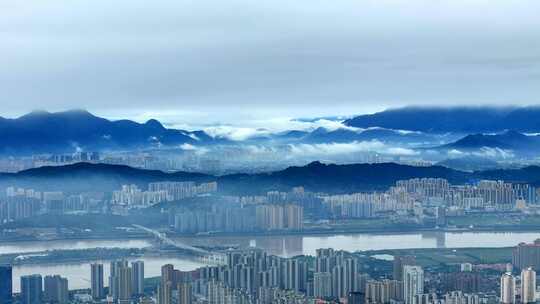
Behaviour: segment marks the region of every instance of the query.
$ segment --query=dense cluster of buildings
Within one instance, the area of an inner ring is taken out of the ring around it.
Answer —
[[[0,223],[10,222],[43,214],[71,214],[78,213],[101,212],[103,207],[104,197],[104,193],[99,192],[87,193],[83,193],[75,195],[68,195],[59,191],[42,192],[31,189],[8,187],[4,193],[0,194]]]
[[[207,194],[216,192],[218,186],[216,182],[202,183],[197,185],[195,182],[161,182],[149,183],[147,191],[143,191],[137,185],[123,185],[121,189],[112,193],[112,198],[111,202],[113,206],[122,206],[128,208],[143,208],[162,202],[170,202],[192,197],[203,194]]]
[[[144,262],[120,260],[112,261],[109,266],[108,278],[105,278],[104,265],[100,263],[90,264],[90,288],[86,291],[69,292],[67,279],[57,275],[43,277],[39,274],[22,276],[20,293],[13,297],[11,289],[12,283],[12,266],[0,266],[0,304],[10,303],[33,304],[82,302],[104,303],[129,304],[139,303],[150,304],[302,304],[331,303],[372,304],[486,304],[495,303],[512,304],[521,303],[528,304],[537,302],[536,266],[532,263],[537,262],[539,242],[531,244],[521,244],[515,247],[513,268],[508,266],[496,274],[498,281],[487,289],[481,287],[480,274],[473,264],[462,263],[457,271],[442,273],[432,273],[421,267],[414,256],[394,256],[391,272],[375,274],[368,264],[363,264],[362,255],[326,248],[316,250],[316,256],[301,256],[286,258],[270,255],[259,249],[227,250],[221,253],[226,257],[220,265],[202,267],[192,271],[181,271],[169,264],[161,266],[161,277],[145,281]],[[437,281],[443,285],[436,285]]]
[[[450,211],[449,213],[459,214],[469,210],[506,211],[510,210],[531,211],[537,211],[534,207],[538,204],[539,190],[527,184],[515,184],[499,181],[483,180],[473,185],[451,185],[447,180],[439,178],[417,178],[413,179],[397,181],[395,185],[384,192],[358,193],[334,195],[318,195],[322,200],[322,206],[332,217],[344,219],[351,218],[370,218],[390,213],[405,214],[412,212],[416,216],[421,216],[424,212],[423,208],[440,206]]]
[[[59,191],[38,191],[31,189],[8,187],[0,196],[0,223],[11,222],[39,215],[49,214],[53,215],[64,214],[101,213],[110,212],[123,215],[128,214],[129,209],[145,208],[161,202],[168,202],[216,192],[218,183],[214,182],[197,184],[193,182],[158,182],[148,184],[149,191],[143,191],[135,185],[124,185],[121,190],[109,194],[102,192],[90,192],[70,194]]]
[[[107,298],[109,302],[113,302],[121,304],[125,304],[132,303],[132,300],[144,294],[144,263],[141,261],[135,261],[130,264],[125,260],[111,261],[108,282],[108,293],[105,292],[103,264],[96,263],[90,264],[91,280],[91,295],[94,300],[101,300]]]
[[[272,204],[250,205],[244,206],[233,203],[223,205],[219,204],[212,205],[209,210],[187,210],[175,211],[174,218],[174,228],[176,232],[183,233],[226,232],[242,232],[265,231],[289,230],[294,231],[302,230],[303,226],[303,207],[295,204]]]
[[[480,209],[491,208],[498,210],[511,210],[516,208],[516,206],[521,200],[529,204],[536,204],[539,190],[527,184],[514,184],[501,181],[486,180],[482,180],[474,185],[450,185],[447,180],[436,178],[417,178],[408,180],[398,181],[396,187],[404,189],[407,193],[423,198],[428,198],[432,200],[440,200],[446,205],[450,207],[454,206],[465,209],[469,209],[476,208]]]
[[[290,192],[270,191],[266,195],[244,196],[227,196],[218,194],[218,183],[173,182],[169,181],[150,183],[145,191],[136,185],[123,185],[119,190],[108,193],[101,192],[69,194],[58,191],[41,192],[30,189],[8,187],[4,193],[0,193],[0,222],[5,223],[42,214],[109,213],[120,215],[129,215],[131,210],[146,208],[162,202],[173,202],[196,197],[200,198],[211,194],[216,201],[208,204],[199,204],[186,208],[170,210],[173,214],[169,223],[180,233],[271,231],[276,230],[299,230],[303,228],[304,215],[308,213],[311,219],[329,219],[333,220],[384,217],[397,218],[424,222],[424,218],[434,217],[437,226],[446,225],[446,217],[458,215],[479,210],[490,211],[503,211],[512,210],[530,213],[540,213],[537,202],[537,189],[529,185],[484,180],[472,185],[451,185],[447,180],[438,178],[419,178],[399,181],[386,191],[332,195],[324,193],[307,192],[301,187],[292,188]]]
[[[196,208],[183,208],[170,210],[170,225],[178,233],[186,234],[216,232],[235,233],[266,231],[298,231],[303,229],[304,219],[304,210],[313,206],[315,202],[321,201],[312,193],[305,193],[302,188],[298,187],[289,192],[272,191],[260,196],[223,196],[215,197],[207,202],[200,201]]]
[[[34,274],[20,277],[20,287],[19,300],[21,304],[34,304],[47,303],[66,304],[70,302],[68,280],[59,275],[45,276],[44,278],[38,274]],[[11,303],[13,295],[4,293],[5,298],[0,298],[0,303]],[[7,283],[12,284],[11,277],[0,277],[0,279]],[[11,285],[9,289],[11,293]],[[5,269],[8,266],[4,266]],[[2,286],[5,288],[8,286]]]

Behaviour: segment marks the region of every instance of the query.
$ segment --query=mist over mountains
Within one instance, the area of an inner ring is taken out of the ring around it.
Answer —
[[[474,134],[468,135],[456,141],[443,146],[443,148],[470,150],[484,147],[506,149],[517,151],[521,153],[526,153],[535,154],[540,148],[540,136],[536,135],[527,135],[514,131],[508,131],[498,134]]]
[[[188,143],[205,143],[214,140],[202,131],[189,132],[182,130],[167,129],[159,122],[153,119],[141,124],[128,120],[112,121],[95,116],[84,110],[72,110],[64,112],[52,113],[41,111],[35,111],[15,119],[0,118],[0,153],[8,154],[64,153],[79,150],[95,151],[120,149],[118,150],[145,148],[162,145],[178,145]]]
[[[267,162],[273,161],[282,164],[276,168],[309,163],[316,160],[338,163],[354,163],[369,162],[373,154],[387,156],[383,161],[393,161],[400,158],[419,159],[456,165],[456,161],[444,162],[448,159],[463,158],[474,158],[479,165],[471,169],[484,169],[485,165],[503,159],[519,157],[534,158],[540,150],[540,137],[536,134],[540,129],[540,107],[463,107],[441,108],[407,107],[399,109],[392,109],[369,115],[362,115],[346,120],[328,120],[337,118],[327,118],[317,126],[317,119],[310,121],[309,127],[299,128],[298,120],[290,124],[291,129],[274,133],[261,126],[261,132],[253,132],[251,136],[233,137],[207,130],[187,130],[168,128],[155,119],[140,123],[129,120],[108,120],[82,110],[75,110],[53,113],[38,110],[14,119],[0,118],[0,156],[32,156],[38,154],[50,154],[73,153],[79,151],[124,152],[168,149],[175,153],[189,152],[206,155],[210,158],[220,158],[224,148],[234,147],[239,155],[251,160],[250,166],[267,156]],[[465,168],[461,165],[453,168]]]
[[[385,190],[399,180],[415,178],[443,178],[454,184],[460,184],[469,183],[483,179],[503,180],[508,182],[521,183],[540,184],[540,166],[530,166],[519,169],[503,169],[466,172],[439,166],[420,167],[391,163],[338,165],[314,162],[304,166],[294,166],[283,170],[266,173],[254,174],[235,174],[220,176],[215,176],[197,173],[183,172],[166,173],[158,170],[148,170],[132,168],[127,166],[84,163],[78,163],[64,166],[44,167],[27,170],[12,174],[4,173],[0,174],[0,186],[5,187],[14,185],[50,191],[57,190],[68,192],[90,192],[98,188],[104,191],[112,191],[118,189],[125,184],[135,184],[145,188],[149,182],[170,181],[190,181],[201,182],[218,181],[221,192],[233,194],[244,193],[262,193],[273,190],[281,190],[288,191],[291,187],[304,186],[308,191],[334,193],[345,193],[380,190]]]
[[[407,107],[387,110],[373,114],[365,115],[361,115],[344,121],[344,125],[360,128],[380,127],[392,129],[400,129],[413,131],[432,132],[479,133],[499,132],[507,130],[512,130],[520,132],[540,132],[540,107],[536,106],[528,107]]]

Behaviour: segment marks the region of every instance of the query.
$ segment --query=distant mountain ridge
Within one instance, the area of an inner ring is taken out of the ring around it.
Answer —
[[[201,131],[192,132],[165,128],[159,121],[152,119],[142,124],[128,120],[122,120],[112,121],[95,116],[85,110],[72,110],[70,111],[52,113],[44,111],[35,111],[15,119],[0,118],[0,154],[18,155],[23,154],[54,153],[64,153],[73,152],[78,149],[89,150],[124,149],[132,149],[163,145],[177,145],[187,143],[204,143],[214,139]]]
[[[498,134],[474,134],[468,135],[454,142],[439,147],[445,149],[474,150],[485,147],[490,148],[495,148],[511,150],[523,154],[535,154],[540,148],[540,136],[530,136],[514,131],[509,131]]]
[[[305,166],[291,167],[284,170],[267,173],[253,174],[237,174],[221,176],[214,176],[196,173],[183,172],[165,173],[161,171],[137,169],[126,166],[101,164],[79,163],[65,166],[36,168],[15,173],[6,173],[0,174],[0,186],[34,187],[39,190],[46,189],[50,191],[56,190],[81,192],[90,191],[112,191],[118,189],[124,184],[137,184],[144,188],[149,182],[166,181],[191,181],[200,182],[217,181],[221,190],[229,194],[260,193],[273,190],[289,191],[291,187],[304,186],[308,191],[335,193],[348,193],[365,191],[384,190],[393,185],[397,180],[428,177],[439,178],[444,178],[455,184],[465,183],[481,179],[492,179],[523,183],[540,184],[540,166],[531,166],[520,169],[503,169],[469,172],[465,172],[440,166],[418,167],[392,163],[339,165],[314,162]]]
[[[387,110],[373,114],[365,115],[361,115],[344,121],[345,125],[359,128],[380,127],[392,129],[398,129],[427,132],[483,133],[498,132],[508,130],[514,130],[520,132],[540,132],[540,107],[536,106],[522,107],[486,107],[407,107]]]
[[[419,132],[411,132],[381,128],[376,127],[367,129],[342,128],[330,129],[320,127],[309,132],[296,130],[275,134],[272,138],[286,141],[310,144],[325,143],[345,143],[357,141],[371,141],[375,140],[383,142],[404,143],[416,142],[433,141],[439,140],[431,134]]]

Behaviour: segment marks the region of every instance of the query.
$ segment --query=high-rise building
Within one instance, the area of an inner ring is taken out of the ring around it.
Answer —
[[[41,275],[35,274],[33,275],[21,276],[20,281],[21,291],[20,295],[22,304],[41,304],[42,302],[43,284]]]
[[[179,298],[178,304],[191,304],[193,301],[192,291],[192,287],[190,283],[185,282],[183,283],[178,284],[178,291],[179,295],[178,300]]]
[[[394,301],[403,301],[403,296],[402,294],[403,290],[403,286],[402,281],[385,279],[381,281],[372,280],[368,280],[365,284],[365,301],[368,303],[389,303],[393,300]]]
[[[140,295],[144,293],[144,262],[142,261],[134,261],[136,262],[132,262],[132,291],[133,295]]]
[[[111,298],[115,301],[118,299],[119,295],[119,284],[118,280],[119,274],[119,269],[123,267],[127,267],[128,266],[127,261],[120,260],[122,261],[113,261],[110,263],[109,284],[109,289],[108,293]]]
[[[167,280],[164,284],[162,280],[162,283],[158,286],[157,295],[157,304],[171,304],[172,302],[172,292],[173,288],[172,286],[172,282],[168,281]]]
[[[365,294],[361,292],[349,292],[348,296],[347,301],[348,304],[364,304],[365,302]]]
[[[530,267],[532,267],[535,271],[540,268],[540,239],[539,239],[530,244],[521,243],[514,248],[512,256],[512,264],[519,269],[524,269]]]
[[[126,301],[130,299],[132,294],[131,292],[132,282],[131,273],[131,269],[128,265],[128,261],[122,260],[120,261],[115,261],[111,262],[110,266],[109,289],[109,294],[114,301]]]
[[[294,204],[282,205],[276,205],[271,204],[267,205],[257,205],[255,212],[256,224],[259,229],[266,230],[280,230],[282,229],[299,230],[303,229],[303,207]]]
[[[12,267],[9,265],[0,265],[0,304],[10,304],[12,301]]]
[[[419,266],[404,265],[403,270],[403,293],[405,304],[413,304],[415,296],[419,294],[423,294],[424,288],[424,273],[422,268]]]
[[[521,303],[536,303],[536,272],[530,267],[521,271]]]
[[[172,304],[172,295],[173,285],[175,281],[175,274],[174,265],[168,264],[161,267],[161,282],[158,288],[158,304]]]
[[[332,272],[332,296],[335,297],[342,297],[346,296],[345,283],[346,278],[345,273],[345,267],[340,262],[340,264],[334,267],[333,268],[331,274]]]
[[[438,206],[436,209],[436,225],[440,227],[443,227],[447,225],[446,210],[446,208],[442,206]]]
[[[284,285],[285,289],[297,291],[306,291],[307,275],[307,265],[302,261],[298,259],[289,259],[285,261],[285,276]]]
[[[444,294],[442,300],[447,304],[480,304],[480,298],[478,294],[470,294],[464,293],[461,291],[452,291],[452,292]]]
[[[103,264],[102,264],[95,263],[91,264],[91,295],[94,300],[98,300],[103,298],[105,297],[104,286],[104,279]]]
[[[332,277],[331,273],[327,272],[315,272],[313,278],[314,278],[313,282],[314,288],[314,297],[317,298],[323,298],[330,297],[332,294]]]
[[[68,303],[69,299],[69,295],[68,280],[58,275],[53,276],[45,276],[44,281],[44,301],[48,303],[64,304]]]
[[[403,280],[403,268],[406,264],[411,266],[416,265],[416,261],[414,256],[395,256],[393,262],[393,278],[396,280]]]
[[[441,287],[443,292],[461,291],[467,293],[475,293],[479,292],[482,286],[482,275],[477,272],[452,272],[448,273],[443,273],[441,277],[441,281],[442,285]]]
[[[331,272],[332,268],[336,265],[336,259],[337,259],[335,251],[331,248],[325,248],[323,249],[317,249],[316,251],[315,272]]]
[[[358,271],[358,263],[357,259],[353,258],[348,258],[344,260],[345,272],[344,276],[345,274],[344,286],[345,292],[344,296],[348,295],[349,293],[354,291],[358,291],[359,290],[355,290]]]
[[[504,304],[514,304],[516,301],[516,294],[515,277],[510,273],[506,273],[501,276],[500,287],[500,302]]]
[[[132,292],[132,268],[128,267],[121,267],[119,270],[118,281],[119,289],[118,302],[121,304],[125,303],[129,303],[133,293]]]
[[[162,285],[166,285],[163,283],[170,282],[174,282],[175,278],[174,271],[174,266],[170,264],[167,264],[161,267],[161,281]]]
[[[284,217],[285,224],[287,229],[294,230],[301,230],[303,227],[303,207],[298,205],[290,204],[291,205],[286,205],[284,208]]]

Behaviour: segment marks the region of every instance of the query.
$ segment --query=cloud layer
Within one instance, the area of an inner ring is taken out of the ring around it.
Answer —
[[[356,141],[348,143],[334,143],[312,144],[293,144],[289,145],[292,156],[313,157],[324,157],[363,152],[370,152],[388,155],[405,156],[409,156],[418,155],[419,153],[411,149],[390,146],[381,142],[376,140],[370,141]]]
[[[233,123],[236,115],[291,117],[368,112],[405,104],[538,103],[537,89],[540,85],[540,22],[540,4],[537,0],[441,0],[347,0],[341,1],[301,0],[297,1],[277,0],[201,0],[158,0],[150,2],[139,0],[50,1],[28,0],[0,0],[0,64],[1,102],[6,115],[14,115],[36,108],[55,110],[70,108],[86,108],[99,114],[111,116],[129,112],[134,116],[157,110],[165,117],[173,113],[208,113],[214,119]]]

